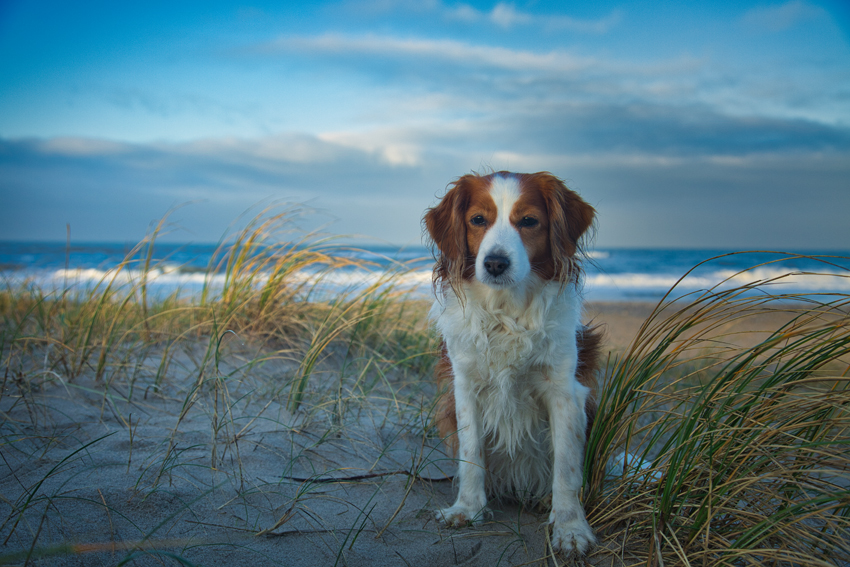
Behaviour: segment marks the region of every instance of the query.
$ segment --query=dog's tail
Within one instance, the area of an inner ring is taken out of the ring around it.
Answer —
[[[597,410],[596,394],[598,385],[596,376],[600,361],[601,346],[603,336],[599,325],[593,326],[582,326],[577,333],[578,361],[576,375],[579,382],[590,389],[591,393],[587,399],[585,408],[587,417],[586,436],[589,437]]]

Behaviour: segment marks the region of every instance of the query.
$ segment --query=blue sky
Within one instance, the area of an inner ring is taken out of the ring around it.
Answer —
[[[67,222],[75,239],[133,241],[170,208],[189,202],[172,216],[182,227],[170,239],[214,242],[246,209],[277,201],[305,202],[321,212],[306,224],[328,224],[328,231],[401,244],[420,243],[420,216],[453,178],[474,170],[553,171],[599,209],[597,246],[822,249],[850,249],[850,9],[842,2],[792,0],[785,2],[570,2],[341,1],[309,4],[202,2],[4,2],[0,12],[0,239],[63,240]]]

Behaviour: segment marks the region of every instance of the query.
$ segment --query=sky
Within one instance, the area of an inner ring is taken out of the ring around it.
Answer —
[[[313,210],[304,226],[375,243],[413,245],[421,243],[421,216],[461,174],[496,170],[553,172],[597,209],[596,247],[850,250],[850,5],[844,1],[682,2],[455,2],[439,0],[344,0],[337,2],[152,2],[0,0],[0,240],[64,241],[68,223],[74,240],[136,242],[168,211],[175,227],[166,239],[213,243],[242,219],[267,207],[301,202]]]

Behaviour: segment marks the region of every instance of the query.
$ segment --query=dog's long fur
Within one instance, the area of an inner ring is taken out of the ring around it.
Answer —
[[[486,175],[467,175],[456,180],[438,205],[425,213],[424,226],[438,251],[434,275],[436,298],[431,314],[443,339],[442,354],[436,372],[438,383],[445,392],[438,405],[437,422],[441,434],[459,457],[457,502],[438,512],[438,517],[451,526],[479,520],[487,511],[487,495],[505,495],[523,499],[546,500],[551,494],[553,545],[566,552],[585,552],[595,541],[578,497],[582,482],[584,446],[595,414],[594,381],[600,338],[598,333],[581,325],[580,265],[576,258],[580,238],[591,225],[596,211],[550,173],[522,174],[499,172]]]

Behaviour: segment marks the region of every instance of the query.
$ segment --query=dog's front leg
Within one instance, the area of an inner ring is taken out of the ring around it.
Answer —
[[[457,421],[458,425],[458,481],[459,489],[457,498],[453,506],[437,511],[437,517],[449,525],[460,526],[479,521],[488,511],[486,507],[484,450],[483,443],[483,432],[480,408],[476,402],[466,374],[455,368],[454,384]]]
[[[576,552],[583,555],[595,542],[595,538],[585,516],[584,509],[578,497],[582,484],[586,420],[585,404],[588,392],[586,388],[573,379],[571,384],[565,386],[565,390],[551,392],[546,398],[548,407],[554,453],[553,476],[552,509],[549,521],[552,526],[552,541],[555,548],[566,553]]]

